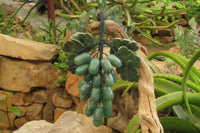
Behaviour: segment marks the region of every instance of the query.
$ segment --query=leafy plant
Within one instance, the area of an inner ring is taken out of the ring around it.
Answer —
[[[189,25],[191,29],[187,30],[188,29],[184,30],[181,26],[175,28],[174,32],[176,36],[176,40],[175,44],[178,45],[181,51],[182,55],[186,56],[188,58],[192,56],[194,52],[200,48],[200,40],[199,31],[200,29],[197,28],[197,23],[195,22],[195,18],[191,18],[188,23],[189,23]]]
[[[43,27],[39,27],[40,29],[46,33],[46,34],[42,36],[43,40],[43,42],[48,43],[52,43],[58,45],[63,45],[63,41],[66,33],[66,28],[63,29],[59,28],[59,24],[60,25],[62,21],[61,21],[56,24],[50,20],[48,22],[48,24],[47,24],[43,21],[39,19],[37,20],[40,21],[44,27],[43,29]],[[54,35],[57,34],[56,36]]]
[[[80,16],[78,20],[76,19],[73,20],[67,24],[67,29],[68,29],[73,32],[71,33],[73,34],[77,32],[86,32],[86,28],[90,22],[90,17],[89,13],[88,13],[85,11],[83,11]],[[91,9],[91,13],[93,12],[97,12],[96,11],[94,8],[93,11]]]
[[[64,50],[59,49],[58,52],[58,57],[56,62],[54,62],[55,67],[59,69],[63,72],[65,72],[65,76],[60,77],[57,79],[56,84],[61,85],[63,85],[65,82],[67,78],[66,72],[68,71],[67,60],[68,62],[67,57],[68,54],[63,51]]]
[[[17,107],[13,106],[8,107],[8,103],[6,102],[8,102],[8,98],[9,98],[11,94],[9,94],[4,98],[6,99],[0,100],[1,105],[2,104],[5,104],[6,108],[6,114],[9,124],[9,126],[12,133],[12,127],[9,115],[9,110],[14,114],[17,116],[21,116],[21,112],[20,111]],[[0,117],[2,117],[3,114],[0,113]]]

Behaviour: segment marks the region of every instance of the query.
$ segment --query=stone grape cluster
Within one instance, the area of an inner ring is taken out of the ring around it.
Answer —
[[[75,74],[79,76],[84,76],[84,78],[79,84],[80,100],[85,101],[89,99],[90,100],[86,107],[85,111],[85,115],[89,116],[93,116],[93,121],[94,125],[98,127],[102,124],[102,118],[108,118],[112,117],[112,99],[115,97],[111,88],[118,79],[117,72],[123,80],[127,80],[131,82],[138,81],[139,77],[139,72],[137,68],[141,63],[140,59],[135,53],[139,48],[136,42],[128,39],[114,38],[112,41],[112,45],[107,42],[104,38],[104,30],[99,31],[99,40],[97,43],[94,36],[89,33],[78,32],[72,35],[70,39],[65,42],[64,51],[69,53],[68,56],[68,60],[67,64],[68,66],[68,70]],[[103,55],[104,54],[103,50],[104,44],[105,44],[111,48],[110,54],[105,58]],[[93,56],[89,54],[97,50],[98,48],[98,53],[99,57]],[[104,25],[104,21],[101,21],[100,29],[103,29]]]
[[[108,55],[107,58],[102,58],[100,61],[98,58],[94,58],[87,52],[83,52],[75,57],[74,59],[74,63],[78,66],[75,70],[75,74],[79,75],[80,76],[84,76],[84,78],[79,84],[79,86],[80,100],[85,101],[89,99],[90,97],[90,101],[87,105],[86,110],[85,108],[85,113],[88,117],[93,115],[93,122],[95,126],[99,126],[102,124],[102,120],[103,116],[107,118],[113,117],[112,116],[112,102],[111,100],[115,97],[111,88],[118,79],[118,77],[114,69],[113,70],[113,66],[117,68],[121,67],[122,63],[120,59],[113,54]]]

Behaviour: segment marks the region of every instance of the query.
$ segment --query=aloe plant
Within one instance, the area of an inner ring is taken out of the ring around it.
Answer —
[[[165,109],[172,107],[173,112],[175,116],[174,117],[168,116],[170,117],[164,117],[160,118],[161,123],[165,131],[170,131],[189,132],[193,132],[195,133],[200,132],[200,115],[199,117],[200,109],[200,88],[199,83],[200,77],[200,71],[193,65],[200,56],[200,50],[198,50],[192,57],[189,61],[184,57],[175,53],[169,52],[168,51],[164,52],[156,52],[151,54],[148,58],[150,60],[157,56],[163,56],[167,57],[171,59],[181,66],[185,71],[182,77],[170,74],[163,74],[157,73],[153,74],[154,79],[154,83],[155,93],[162,96],[156,99],[157,109],[157,113]],[[123,96],[128,90],[133,88],[137,89],[137,83],[120,80],[112,87],[113,91],[124,90]],[[127,133],[132,132],[140,132],[139,121],[139,116],[137,113],[132,119],[129,124],[126,130]],[[180,126],[182,128],[176,128]],[[188,79],[188,75],[189,77],[191,79]],[[149,66],[153,66],[152,64]]]

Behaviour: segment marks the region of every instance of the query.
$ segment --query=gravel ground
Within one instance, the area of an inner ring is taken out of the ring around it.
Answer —
[[[35,8],[29,16],[27,20],[31,22],[30,23],[34,28],[43,27],[43,26],[39,20],[38,22],[38,19],[46,23],[47,25],[48,21],[48,17],[46,12],[44,15],[39,15],[36,13],[36,9]],[[22,0],[0,0],[0,4],[4,4],[11,8],[13,8],[15,10],[19,8],[21,4],[22,5],[23,4]],[[28,12],[35,4],[35,2],[31,1],[33,2],[29,2],[19,11],[18,16],[24,18]],[[66,23],[67,25],[67,20],[64,19],[60,17],[56,17],[56,23],[61,22],[59,21],[65,20],[58,26],[62,27],[65,27]],[[20,1],[22,2],[19,2]]]

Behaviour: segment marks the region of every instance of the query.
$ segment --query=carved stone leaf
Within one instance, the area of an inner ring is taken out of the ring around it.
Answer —
[[[135,66],[134,68],[134,65],[132,61],[130,59],[128,62],[127,60],[127,65],[122,65],[122,67],[116,69],[118,73],[122,74],[121,75],[121,78],[124,80],[128,80],[130,82],[138,81],[139,79],[139,72]]]
[[[68,66],[68,70],[72,72],[74,74],[75,74],[75,70],[77,66],[74,62],[74,58],[76,57],[76,54],[72,53],[71,52],[68,56],[68,60],[67,64]]]
[[[141,64],[141,60],[140,60],[139,56],[136,55],[132,50],[125,46],[121,46],[120,48],[119,46],[118,52],[121,58],[123,63],[127,65],[126,63],[129,59],[130,60],[133,62],[134,66],[135,67],[139,66]]]
[[[126,47],[134,52],[138,50],[139,48],[139,47],[136,41],[131,40],[127,39],[115,38],[112,40],[112,44],[113,46],[116,50],[121,46],[126,46]]]
[[[127,80],[131,82],[136,81],[140,80],[139,79],[139,72],[137,68],[132,66],[134,66],[134,64],[130,59],[128,62],[127,60],[127,65],[126,69],[127,71],[126,76],[127,74]]]
[[[139,79],[139,73],[136,67],[140,65],[141,63],[140,59],[133,51],[129,49],[125,46],[121,46],[120,48],[119,46],[118,52],[122,60],[123,64],[120,68],[117,68],[117,72],[121,74],[121,78],[124,80],[127,80],[131,82],[136,81],[140,80]]]
[[[75,39],[78,40],[85,46],[89,45],[94,43],[94,36],[93,35],[89,33],[78,32],[76,33],[73,35],[72,35],[71,39]]]
[[[66,42],[64,47],[64,51],[66,52],[73,53],[79,52],[77,51],[84,47],[84,46],[79,40],[75,39],[71,39],[67,41]]]

